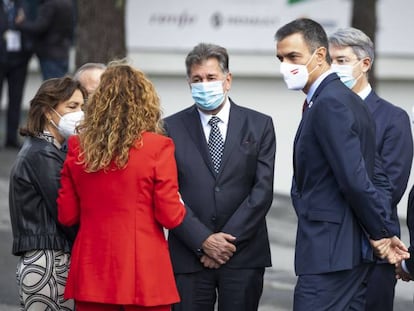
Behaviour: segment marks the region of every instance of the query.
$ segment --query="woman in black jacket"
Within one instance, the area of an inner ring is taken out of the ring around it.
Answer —
[[[48,80],[43,83],[34,97],[31,101],[26,126],[20,130],[20,134],[26,138],[22,147],[11,170],[9,200],[10,213],[13,235],[13,254],[20,257],[16,272],[22,310],[34,309],[39,310],[74,310],[73,301],[64,300],[63,295],[70,259],[70,251],[76,232],[76,228],[66,228],[60,225],[57,220],[57,208],[56,201],[60,184],[60,172],[66,155],[65,146],[65,141],[67,137],[75,132],[75,127],[83,117],[82,106],[86,97],[86,91],[80,84],[69,77]]]

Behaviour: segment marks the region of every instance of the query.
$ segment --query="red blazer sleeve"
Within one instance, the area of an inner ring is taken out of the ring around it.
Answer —
[[[162,146],[156,159],[155,172],[154,198],[155,216],[158,222],[164,227],[168,229],[172,229],[181,224],[185,215],[185,208],[178,190],[178,180],[176,163],[174,155],[175,148],[172,140],[168,138]]]
[[[77,160],[79,149],[79,141],[77,136],[73,136],[69,138],[68,145],[68,153],[61,171],[61,185],[59,190],[57,202],[58,208],[58,221],[62,224],[66,226],[71,226],[79,223],[80,213],[79,199],[76,191],[74,182],[72,177],[71,166],[72,168]]]

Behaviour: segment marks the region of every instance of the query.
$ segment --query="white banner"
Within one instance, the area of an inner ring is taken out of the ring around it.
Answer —
[[[290,5],[287,0],[212,0],[208,1],[186,0],[127,0],[127,44],[130,50],[187,51],[200,42],[208,42],[223,45],[232,52],[251,53],[268,53],[274,51],[274,35],[277,29],[284,24],[298,17],[310,17],[323,25],[328,34],[341,27],[350,26],[352,0],[310,0]],[[414,0],[380,0],[378,4],[378,18],[377,51],[381,53],[414,55],[414,40],[408,39],[404,33],[408,30],[414,29],[414,20],[411,15],[414,10]]]

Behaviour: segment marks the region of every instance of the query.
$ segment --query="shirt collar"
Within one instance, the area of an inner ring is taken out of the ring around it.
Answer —
[[[372,88],[370,84],[368,84],[365,88],[358,93],[357,93],[364,101],[368,95],[369,95],[372,90]]]
[[[330,69],[320,75],[314,82],[311,86],[307,95],[306,99],[308,103],[309,104],[316,90],[324,79],[330,74],[334,72]]]
[[[229,118],[230,110],[230,104],[228,96],[227,95],[224,104],[222,108],[216,115],[224,124],[226,126],[227,126]],[[197,108],[198,112],[200,116],[201,124],[202,122],[203,127],[207,125],[212,115],[204,112]]]

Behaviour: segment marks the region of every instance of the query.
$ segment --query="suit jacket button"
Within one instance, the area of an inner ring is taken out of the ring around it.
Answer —
[[[220,190],[220,187],[215,187],[215,192],[220,192],[221,188]]]
[[[211,220],[214,222],[216,221],[216,217],[214,216],[210,218],[212,219]]]

